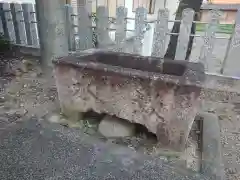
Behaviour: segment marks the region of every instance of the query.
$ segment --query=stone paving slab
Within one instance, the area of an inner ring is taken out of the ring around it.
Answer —
[[[167,180],[185,180],[210,179],[194,173],[185,169],[177,168],[166,162],[158,158],[154,158],[146,155],[139,154],[130,149],[107,143],[98,140],[83,133],[76,129],[69,129],[56,124],[51,124],[43,120],[41,121],[34,118],[24,122],[17,122],[0,129],[0,179],[9,180],[26,180],[30,179],[39,180],[43,179],[47,180],[60,179],[82,180],[87,179],[91,180],[98,179],[98,180],[105,179],[142,179],[146,180],[150,179]]]

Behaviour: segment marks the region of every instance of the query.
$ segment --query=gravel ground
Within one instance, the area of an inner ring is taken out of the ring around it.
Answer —
[[[50,114],[59,114],[59,105],[57,97],[57,92],[52,75],[40,74],[36,73],[38,69],[38,65],[34,64],[31,70],[25,73],[21,72],[21,73],[18,72],[19,68],[23,64],[17,59],[11,59],[12,64],[5,74],[4,72],[0,80],[1,84],[0,99],[0,112],[1,116],[0,121],[0,129],[9,124],[8,120],[12,119],[10,124],[27,117],[37,116],[38,118],[42,118]],[[205,111],[211,112],[217,114],[219,117],[222,130],[222,141],[224,157],[224,162],[227,179],[235,180],[240,179],[240,164],[239,166],[240,158],[240,125],[239,121],[240,115],[240,98],[230,102],[217,103],[210,101],[206,101],[203,106]],[[189,168],[196,169],[196,167],[190,167],[195,165],[194,156],[197,160],[196,147],[192,148],[189,148],[187,153],[191,153],[190,163],[188,164]],[[137,150],[141,150],[148,153],[157,149],[152,146],[147,151],[143,150],[149,148],[144,141],[143,146],[138,146]],[[135,145],[140,142],[138,138],[132,138],[129,143],[123,142],[124,143],[131,148]],[[196,141],[192,140],[188,147],[196,146]],[[94,134],[95,132],[88,129],[87,128],[88,134]],[[140,144],[143,142],[141,138]],[[138,142],[134,143],[134,141]]]
[[[32,118],[23,122],[18,122],[10,127],[6,127],[4,130],[0,130],[0,168],[0,179],[9,180],[21,180],[26,179],[43,180],[54,180],[52,179],[65,180],[69,179],[74,180],[80,179],[83,180],[108,180],[116,179],[121,180],[129,179],[134,180],[173,180],[210,180],[210,178],[195,173],[182,167],[176,167],[162,159],[139,153],[137,153],[131,149],[110,143],[103,143],[92,137],[74,128],[70,129],[59,125],[50,123],[36,118]]]
[[[207,111],[214,113],[218,115],[220,121],[221,131],[221,139],[223,150],[222,149],[223,154],[224,166],[225,168],[226,178],[230,180],[239,180],[240,178],[240,124],[239,119],[240,121],[240,114],[239,107],[238,105],[237,107],[235,102],[230,102],[218,103],[209,101],[207,102],[206,100],[204,110]]]
[[[0,78],[1,83],[0,106],[0,114],[7,116],[16,116],[20,118],[25,117],[29,117],[36,116],[40,118],[50,112],[59,110],[57,98],[57,93],[53,77],[50,75],[41,75],[37,73],[39,69],[36,63],[32,65],[26,73],[21,70],[23,65],[21,58],[13,58],[8,60],[8,63],[2,71],[3,72]],[[33,61],[29,59],[29,62],[35,62]]]

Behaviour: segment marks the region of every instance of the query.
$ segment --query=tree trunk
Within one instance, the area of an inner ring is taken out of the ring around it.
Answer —
[[[178,7],[175,20],[181,20],[182,13],[184,9],[189,8],[193,9],[195,12],[194,21],[200,20],[199,19],[200,10],[202,3],[203,0],[181,0]],[[165,58],[174,60],[175,56],[178,39],[178,35],[171,35],[170,40],[167,51],[166,50]],[[188,47],[185,60],[188,60],[191,53],[193,41],[194,37],[190,36]],[[180,28],[180,24],[179,22],[175,22],[171,32],[174,33],[179,33]],[[193,22],[191,30],[191,34],[195,34],[196,25]]]

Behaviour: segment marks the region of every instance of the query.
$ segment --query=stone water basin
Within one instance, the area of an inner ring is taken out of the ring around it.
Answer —
[[[131,54],[97,50],[87,53],[79,54],[75,54],[60,58],[54,61],[54,70],[60,103],[64,112],[70,116],[77,112],[86,112],[92,110],[99,113],[104,113],[116,116],[131,122],[140,124],[144,126],[151,132],[157,135],[158,140],[160,144],[167,148],[180,151],[184,149],[192,125],[200,104],[201,83],[205,80],[204,68],[202,64],[185,61],[164,60],[163,64],[158,57],[147,57]]]

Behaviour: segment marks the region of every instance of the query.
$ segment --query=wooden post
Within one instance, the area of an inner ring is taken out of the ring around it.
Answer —
[[[47,67],[52,66],[52,60],[56,59],[56,58],[68,55],[68,41],[66,33],[66,26],[65,21],[66,23],[65,4],[65,0],[36,0],[36,8],[38,24],[39,35],[41,52],[41,62],[43,66],[43,67]]]

